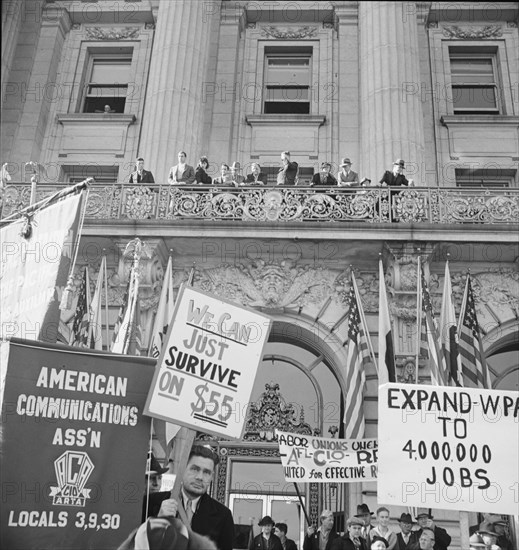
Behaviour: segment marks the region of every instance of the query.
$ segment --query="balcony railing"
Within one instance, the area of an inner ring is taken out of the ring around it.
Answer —
[[[104,220],[221,220],[267,222],[354,222],[363,221],[376,224],[389,222],[448,224],[458,223],[499,224],[519,224],[519,189],[445,188],[427,188],[423,187],[397,188],[380,187],[356,188],[269,187],[259,186],[242,187],[143,185],[113,183],[115,184],[91,184],[86,215],[87,219]],[[28,205],[30,196],[30,184],[10,184],[3,189],[2,219]],[[47,185],[39,184],[37,190],[38,201],[63,188],[64,184]]]

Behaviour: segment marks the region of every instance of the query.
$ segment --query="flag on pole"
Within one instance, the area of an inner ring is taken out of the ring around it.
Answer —
[[[378,369],[379,385],[388,382],[396,382],[396,375],[394,350],[390,318],[382,260],[379,260],[379,305],[378,358]]]
[[[103,256],[101,262],[98,275],[94,293],[90,306],[88,343],[87,347],[98,350],[103,350],[102,329],[102,300],[101,300],[103,285],[106,284],[105,278],[106,268],[106,256]]]
[[[167,333],[168,327],[172,317],[174,309],[173,280],[172,271],[172,259],[170,255],[163,281],[163,284],[155,318],[149,349],[149,355],[158,359],[160,355],[164,338]]]
[[[72,325],[71,344],[72,346],[83,347],[87,346],[89,327],[90,288],[89,287],[89,282],[88,267],[85,266],[82,280],[80,285],[76,309]]]
[[[418,318],[423,317],[423,323],[420,337],[421,341],[425,340],[430,361],[431,375],[433,385],[443,386],[447,385],[447,375],[443,356],[440,346],[440,340],[438,328],[435,320],[429,290],[424,276],[423,266],[420,267],[421,304],[423,315],[418,315]]]
[[[460,314],[460,321],[458,329],[459,341],[459,349],[461,361],[462,375],[461,382],[463,386],[491,389],[491,383],[490,374],[486,362],[483,349],[477,317],[470,275],[467,275],[467,278],[462,307]]]
[[[445,265],[445,273],[444,284],[440,317],[440,328],[441,348],[446,371],[445,377],[449,385],[453,385],[460,386],[461,365],[459,357],[459,350],[456,318],[454,305],[452,297],[452,288],[448,260]]]
[[[137,269],[135,265],[130,269],[129,281],[127,287],[115,326],[112,339],[111,350],[114,353],[140,355],[141,340],[140,331],[139,284]]]
[[[349,439],[364,437],[365,422],[363,407],[363,397],[365,386],[365,368],[371,362],[368,341],[369,336],[363,322],[362,305],[359,298],[354,276],[352,271],[352,284],[350,289],[349,302],[348,329],[348,346],[347,351],[346,378],[345,412],[344,418],[345,430],[344,438]]]

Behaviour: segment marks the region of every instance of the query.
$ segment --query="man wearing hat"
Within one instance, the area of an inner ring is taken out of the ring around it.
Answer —
[[[382,177],[379,182],[381,185],[394,186],[409,186],[409,182],[403,173],[405,166],[404,160],[400,159],[396,159],[393,164],[392,171],[385,171]]]
[[[271,517],[267,515],[260,520],[258,524],[261,528],[261,533],[256,536],[249,547],[249,550],[283,550],[283,547],[279,538],[273,532],[275,523]]]
[[[297,185],[298,181],[298,177],[299,167],[297,162],[291,162],[290,158],[291,156],[290,151],[285,151],[281,153],[281,159],[283,166],[279,170],[277,177],[277,185]]]
[[[239,162],[235,161],[231,166],[231,173],[233,182],[235,186],[237,186],[241,184],[245,181],[245,177],[241,174],[241,166]]]
[[[447,550],[451,542],[451,537],[446,530],[436,525],[433,521],[433,517],[430,512],[424,512],[417,515],[417,521],[420,528],[416,533],[419,539],[421,536],[424,529],[428,529],[433,532],[435,541],[433,549],[436,550]]]
[[[476,533],[474,533],[469,537],[470,550],[476,550],[485,549],[486,547],[485,543],[483,541],[482,537]]]
[[[312,179],[311,186],[327,186],[329,187],[337,185],[337,181],[334,176],[330,172],[331,168],[331,164],[327,162],[323,162],[321,165],[321,172],[314,174]]]
[[[418,537],[416,536],[416,532],[412,531],[412,527],[415,522],[412,519],[411,515],[408,513],[402,513],[399,520],[399,524],[401,531],[400,533],[397,533],[397,543],[394,550],[410,550],[417,545],[418,541]]]
[[[367,540],[360,535],[364,524],[363,520],[356,516],[352,516],[347,521],[347,531],[343,536],[335,539],[330,550],[368,550]]]
[[[341,168],[337,176],[338,187],[347,187],[357,185],[359,184],[358,174],[355,171],[351,170],[351,160],[348,158],[343,158],[340,166]]]
[[[508,538],[506,529],[508,525],[506,521],[500,518],[492,523],[493,529],[498,535],[497,541],[497,545],[503,550],[514,550],[513,544],[509,538]]]
[[[316,530],[314,526],[309,526],[306,532],[303,544],[303,550],[331,550],[333,544],[336,539],[339,539],[339,535],[333,530],[334,520],[333,511],[324,509],[321,513],[320,518],[320,527]]]
[[[160,492],[162,480],[162,474],[168,471],[167,467],[163,468],[155,457],[153,453],[149,453],[148,455],[146,473],[146,479],[147,493],[149,494],[153,493]]]
[[[361,531],[361,535],[367,540],[369,540],[370,532],[375,527],[371,523],[371,516],[374,515],[366,504],[362,503],[363,504],[357,505],[357,514],[354,516],[363,520],[363,526]]]
[[[481,537],[487,549],[492,550],[501,550],[500,546],[498,546],[497,541],[498,537],[498,533],[494,531],[493,524],[487,523],[489,524],[482,524],[478,533]]]

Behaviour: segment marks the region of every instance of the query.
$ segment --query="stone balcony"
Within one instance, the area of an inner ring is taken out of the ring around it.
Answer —
[[[384,224],[394,222],[405,224],[480,224],[507,225],[519,223],[519,189],[445,188],[428,188],[422,187],[400,188],[377,187],[361,188],[335,188],[243,186],[238,187],[149,185],[139,185],[115,183],[110,185],[93,183],[89,188],[86,219],[107,223],[125,220],[139,221],[216,220],[259,222],[302,222],[314,224],[360,222],[371,224]],[[4,188],[2,216],[3,218],[29,205],[31,184],[11,183]],[[37,201],[63,189],[65,184],[37,184]]]

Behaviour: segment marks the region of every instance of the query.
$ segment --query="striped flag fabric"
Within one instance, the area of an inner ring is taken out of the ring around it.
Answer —
[[[378,339],[378,367],[379,385],[388,382],[396,382],[396,375],[394,349],[388,302],[382,260],[379,260],[379,322]]]
[[[440,337],[437,325],[435,319],[430,294],[423,270],[423,266],[420,265],[420,274],[421,306],[422,310],[417,318],[423,318],[423,323],[420,337],[422,343],[425,339],[430,364],[432,384],[440,386],[448,385],[447,374],[444,360],[440,345]]]
[[[88,342],[88,347],[92,349],[101,350],[103,349],[102,331],[102,301],[101,299],[103,287],[105,283],[106,263],[106,256],[103,256],[101,262],[94,293],[90,306]]]
[[[467,277],[462,306],[460,314],[460,320],[458,328],[459,344],[459,349],[461,361],[462,377],[461,382],[463,386],[481,388],[491,389],[491,382],[489,370],[486,364],[477,316],[471,281],[470,274]]]
[[[72,325],[71,344],[72,346],[81,347],[86,347],[88,342],[89,322],[90,293],[88,267],[85,266],[82,280],[80,285],[76,309]]]
[[[167,333],[168,327],[172,317],[174,309],[174,298],[172,264],[172,259],[170,255],[164,276],[163,284],[155,318],[149,349],[149,355],[157,359],[160,355],[164,339]]]
[[[441,311],[440,316],[440,330],[441,348],[446,371],[446,379],[450,385],[460,386],[461,366],[459,355],[459,350],[456,318],[454,305],[452,297],[452,290],[450,273],[448,260],[445,265],[445,272]]]
[[[349,296],[348,333],[347,363],[345,376],[346,384],[345,407],[344,421],[345,429],[344,437],[347,439],[364,438],[365,422],[363,406],[363,397],[366,379],[365,369],[371,361],[368,343],[369,336],[362,320],[363,316],[362,307],[359,297],[354,276],[352,271],[352,283]]]

